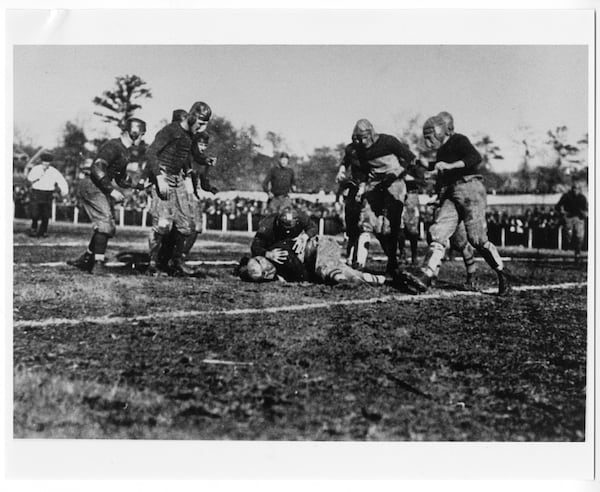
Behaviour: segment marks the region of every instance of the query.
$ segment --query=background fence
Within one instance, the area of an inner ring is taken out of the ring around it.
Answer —
[[[568,245],[563,227],[557,223],[553,223],[537,226],[502,224],[494,222],[488,222],[488,237],[496,246],[520,246],[528,248],[567,249]],[[256,231],[262,215],[249,213],[232,216],[222,212],[210,213],[202,213],[203,230],[210,231],[236,231],[252,233]],[[151,227],[151,218],[148,208],[137,210],[116,206],[115,211],[115,219],[119,226],[130,226]],[[91,223],[83,208],[72,205],[60,204],[53,202],[51,221],[63,223]],[[340,216],[321,217],[313,216],[313,220],[319,225],[319,234],[336,235],[344,232],[344,223]],[[15,206],[14,217],[24,219],[29,217],[27,207]],[[430,224],[420,221],[420,237],[426,240],[428,228]],[[587,223],[584,244],[584,250],[587,245]]]

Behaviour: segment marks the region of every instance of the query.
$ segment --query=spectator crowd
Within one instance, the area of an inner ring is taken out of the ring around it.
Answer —
[[[504,244],[508,246],[529,246],[529,230],[533,230],[531,246],[535,248],[558,248],[558,228],[564,224],[564,216],[552,206],[527,208],[522,214],[511,214],[505,210],[491,209],[486,215],[490,240],[495,244],[502,244],[502,231],[504,231]],[[253,230],[256,230],[259,219],[267,213],[267,202],[255,199],[240,197],[225,199],[217,197],[208,197],[202,199],[208,229],[222,229],[222,216],[227,216],[227,230],[247,230],[248,213],[252,216]],[[324,220],[325,234],[338,234],[344,231],[344,218],[343,204],[339,202],[326,202],[312,201],[300,198],[293,198],[292,202],[296,208],[305,212],[315,221]],[[144,191],[134,191],[126,196],[124,207],[127,219],[125,223],[140,224],[143,210],[148,207],[149,194]],[[16,218],[29,218],[29,208],[32,196],[26,183],[14,183],[13,188],[13,198]],[[69,183],[69,194],[65,196],[55,193],[57,209],[62,209],[63,220],[73,220],[72,211],[69,215],[66,210],[72,210],[77,204],[77,189],[75,183]],[[433,207],[421,204],[421,218],[426,232],[433,221]]]

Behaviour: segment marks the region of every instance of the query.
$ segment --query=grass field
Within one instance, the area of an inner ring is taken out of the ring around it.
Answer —
[[[455,290],[464,275],[461,261],[446,262],[437,286],[427,296],[406,296],[387,286],[350,288],[303,284],[247,284],[232,276],[230,265],[206,265],[206,279],[148,278],[120,269],[107,276],[87,275],[63,265],[42,266],[44,262],[62,262],[81,253],[87,244],[89,227],[53,226],[50,238],[33,240],[25,235],[25,223],[14,223],[14,437],[317,440],[564,441],[583,441],[585,432],[586,340],[586,265],[579,266],[559,254],[550,262],[532,252],[510,251],[509,269],[520,277],[522,285],[509,297],[493,296],[494,276],[483,263],[478,263],[482,293]],[[203,234],[193,252],[193,260],[236,260],[248,250],[250,235]],[[124,250],[145,250],[147,232],[123,229],[109,247],[109,255]],[[383,270],[383,263],[372,262],[372,270]]]

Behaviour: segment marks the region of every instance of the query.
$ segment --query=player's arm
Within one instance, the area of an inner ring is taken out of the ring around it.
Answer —
[[[170,127],[165,127],[157,133],[154,140],[147,150],[146,155],[150,171],[157,177],[160,173],[159,157],[166,147],[174,143],[174,139],[178,138],[178,135],[173,135],[169,128]]]
[[[272,168],[270,168],[262,184],[262,187],[264,192],[268,193],[270,192],[270,188],[269,186],[271,182],[272,176]]]
[[[469,172],[475,173],[482,160],[482,157],[466,136],[460,135],[455,135],[455,142],[456,148],[459,154],[462,155],[462,159],[456,161],[451,163],[440,161],[436,163],[435,168],[437,171],[441,172],[449,170],[465,168]]]
[[[292,192],[296,192],[297,190],[295,178],[295,174],[293,170],[291,170],[291,177],[290,184],[290,188]]]
[[[299,212],[299,220],[303,230],[309,238],[314,237],[318,234],[318,227],[316,223],[306,214],[303,212]]]
[[[109,142],[101,147],[96,158],[93,162],[90,169],[90,177],[92,181],[104,194],[109,195],[115,189],[112,184],[112,181],[107,172],[110,162],[117,157],[111,143]]]

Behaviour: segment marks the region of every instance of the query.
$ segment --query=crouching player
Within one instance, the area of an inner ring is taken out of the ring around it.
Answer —
[[[290,207],[286,207],[278,213],[268,215],[260,221],[258,229],[251,245],[252,259],[242,259],[238,272],[242,279],[250,281],[274,280],[276,275],[286,281],[291,282],[308,281],[308,275],[304,262],[304,252],[308,239],[316,236],[318,230],[316,224],[304,213]],[[269,275],[265,277],[256,265],[267,265],[272,264],[276,270],[268,268]]]
[[[70,265],[87,272],[106,273],[105,260],[104,256],[109,239],[115,235],[116,229],[114,217],[114,204],[122,202],[125,198],[120,189],[134,187],[126,172],[131,146],[138,145],[146,131],[146,125],[144,121],[136,118],[130,118],[126,123],[120,138],[108,140],[99,150],[96,158],[91,165],[90,176],[80,181],[79,186],[79,197],[83,206],[93,225],[93,234],[87,250],[78,259],[66,261]],[[136,188],[143,189],[141,184]]]
[[[339,246],[333,238],[322,236],[316,236],[317,228],[307,216],[292,209],[284,209],[281,213],[264,218],[259,226],[259,230],[251,246],[252,258],[243,259],[238,269],[238,273],[243,280],[254,282],[272,281],[278,278],[287,281],[312,281],[330,284],[351,283],[365,283],[381,285],[386,281],[383,275],[373,275],[352,269],[343,262]]]

